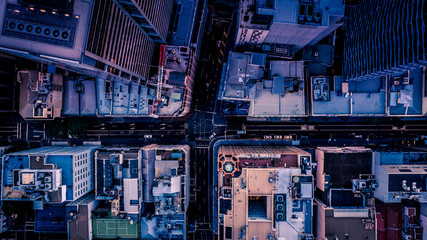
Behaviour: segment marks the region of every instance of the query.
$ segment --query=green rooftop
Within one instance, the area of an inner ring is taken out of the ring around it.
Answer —
[[[139,222],[134,222],[131,225],[131,220],[125,219],[120,219],[116,217],[110,217],[108,218],[93,218],[92,222],[93,226],[93,238],[96,239],[124,239],[122,238],[128,239],[139,238],[140,234],[139,229]]]

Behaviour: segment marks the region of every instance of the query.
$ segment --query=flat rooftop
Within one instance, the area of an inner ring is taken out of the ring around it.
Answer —
[[[344,16],[344,6],[342,2],[338,2],[334,0],[322,0],[316,1],[308,8],[299,1],[293,0],[277,0],[273,1],[261,0],[249,0],[247,1],[240,1],[239,9],[241,13],[239,21],[241,27],[254,28],[260,28],[262,29],[269,25],[267,19],[265,23],[259,20],[260,16],[272,16],[274,22],[292,24],[297,24],[303,20],[307,20],[311,21],[310,19],[316,18],[316,24],[322,26],[329,26],[330,16]],[[303,19],[305,15],[307,19]]]
[[[427,97],[423,93],[423,89],[425,89],[426,84],[426,74],[425,67],[417,67],[409,70],[403,74],[397,75],[391,75],[389,84],[388,93],[388,101],[389,115],[397,116],[416,115],[424,115],[427,111],[424,106],[426,106],[427,102]],[[409,84],[404,85],[398,89],[394,89],[393,82],[395,81],[396,77],[402,80],[406,77],[409,79]]]
[[[170,44],[176,46],[189,46],[191,40],[194,27],[198,1],[196,0],[176,0],[175,3],[176,7],[175,11],[176,11],[175,19],[171,19],[174,23],[171,36],[171,40]]]
[[[220,92],[220,98],[229,101],[246,101],[250,103],[248,116],[255,117],[269,117],[304,116],[305,112],[304,85],[304,63],[301,61],[268,61],[266,54],[254,53],[243,53],[231,52],[229,58],[222,80]],[[269,68],[265,68],[268,64]]]
[[[85,45],[91,13],[92,5],[80,0],[75,0],[70,12],[61,12],[63,11],[54,12],[48,8],[43,9],[39,7],[30,8],[25,5],[10,3],[13,1],[4,1],[0,2],[0,9],[5,10],[0,13],[0,25],[5,27],[0,35],[0,47],[2,47],[29,52],[33,52],[64,59],[69,59],[80,62]],[[24,28],[20,29],[18,24],[23,24]],[[38,26],[42,29],[39,33]],[[55,31],[59,31],[57,36]]]
[[[334,116],[338,115],[353,116],[386,116],[386,96],[385,81],[382,77],[371,78],[373,79],[358,82],[354,81],[349,82],[345,82],[342,77],[335,76],[333,80],[328,77],[311,77],[312,89],[312,115],[317,116]],[[328,96],[321,100],[316,100],[316,95],[319,88],[323,95],[324,93]]]
[[[138,238],[140,234],[140,222],[129,222],[132,220],[124,219],[120,219],[118,215],[117,217],[100,218],[92,217],[92,230],[94,238],[105,239],[113,239],[122,238],[131,239]]]
[[[20,91],[19,112],[22,117],[26,119],[53,119],[61,116],[63,104],[62,92],[63,90],[63,76],[55,74],[46,74],[36,71],[18,71],[17,81],[20,83]]]

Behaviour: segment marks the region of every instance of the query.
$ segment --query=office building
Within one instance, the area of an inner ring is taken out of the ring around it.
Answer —
[[[217,164],[218,186],[217,200],[218,218],[220,239],[313,239],[312,219],[313,213],[313,177],[311,171],[311,155],[303,150],[289,146],[239,146],[223,145],[218,148]]]
[[[49,120],[63,116],[62,115],[62,109],[63,103],[62,99],[63,89],[63,76],[57,74],[43,73],[36,71],[20,71],[18,73],[17,80],[20,85],[20,102],[19,113],[24,119],[31,120]]]
[[[44,202],[51,202],[60,203],[66,201],[74,201],[94,189],[93,176],[93,153],[97,147],[95,146],[79,146],[75,147],[55,146],[50,146],[22,151],[4,155],[2,159],[2,200],[26,200]]]
[[[346,21],[345,29],[344,56],[344,68],[345,78],[349,80],[367,80],[379,76],[399,74],[415,68],[426,65],[427,47],[425,39],[425,29],[426,21],[425,12],[426,4],[424,0],[408,1],[404,0],[394,1],[369,1],[365,0],[350,10],[349,18]]]
[[[344,15],[344,6],[342,1],[320,0],[278,0],[274,1],[258,0],[242,0],[239,5],[237,21],[237,26],[236,47],[242,46],[246,44],[261,44],[265,43],[280,44],[285,44],[279,49],[288,51],[287,55],[291,56],[307,45],[313,45],[325,37],[332,32],[342,24],[341,19]]]
[[[141,190],[140,177],[141,161],[139,148],[105,148],[95,151],[95,199],[100,202],[98,206],[92,210],[93,239],[104,238],[108,239],[117,238],[137,239],[140,235],[139,222],[141,203]],[[114,224],[122,226],[122,229],[117,231],[108,231],[109,224]]]
[[[76,200],[65,205],[65,209],[67,220],[67,231],[69,240],[78,240],[85,239],[90,240],[93,238],[92,231],[92,211],[99,205],[100,201],[95,200],[95,197],[93,193],[90,193]]]
[[[406,203],[397,205],[395,204],[377,205],[376,208],[377,232],[377,240],[396,239],[405,239],[419,240],[424,239],[422,234],[425,234],[425,228],[423,228],[422,221],[425,216],[422,212],[424,207],[414,204],[410,201],[406,202]]]
[[[113,77],[121,77],[125,79],[147,79],[155,44],[160,43],[165,43],[172,7],[172,0],[141,1],[103,1],[99,0],[89,1],[35,1],[31,0],[17,1],[8,0],[1,3],[1,8],[5,9],[4,15],[0,16],[0,23],[3,27],[0,39],[2,50],[35,60],[49,60],[67,65],[71,68],[86,68],[94,78],[100,71],[109,73]]]
[[[228,62],[224,64],[223,69],[219,95],[219,99],[234,103],[237,107],[236,112],[241,112],[237,114],[245,115],[256,118],[281,117],[290,117],[305,116],[304,77],[304,63],[301,61],[276,61],[268,59],[266,54],[246,52],[244,53],[230,52]],[[240,105],[245,107],[238,107]]]
[[[68,227],[68,216],[66,210],[67,203],[87,197],[85,196],[94,189],[93,176],[93,155],[97,146],[79,146],[75,147],[61,146],[51,146],[27,150],[4,155],[2,159],[2,186],[1,199],[4,205],[8,205],[7,209],[11,209],[11,211],[7,211],[1,216],[6,220],[2,227],[2,231],[6,229],[28,232],[28,238],[32,238],[33,234],[39,233],[48,234],[66,234]]]
[[[325,192],[327,190],[331,188],[343,188],[352,189],[352,179],[359,179],[361,174],[364,175],[373,175],[373,158],[371,149],[362,147],[317,147],[315,153],[317,165],[316,185],[318,189]]]
[[[326,203],[317,199],[315,200],[317,209],[317,219],[315,220],[317,225],[317,239],[333,240],[338,239],[376,239],[376,223],[375,219],[376,213],[374,205],[367,206],[363,206],[361,202],[361,197],[357,198],[353,197],[354,193],[351,191],[337,190],[332,193],[331,201]]]
[[[362,117],[379,116],[387,116],[386,100],[387,92],[385,85],[385,79],[378,79],[370,81],[358,82],[354,81],[350,82],[345,81],[342,76],[336,76],[332,77],[326,76],[313,76],[311,79],[312,93],[311,91],[312,101],[312,110],[311,115],[316,116],[358,116]]]
[[[423,116],[427,111],[427,98],[423,95],[425,83],[423,79],[425,75],[425,67],[421,68],[417,67],[406,71],[399,75],[391,75],[371,77],[369,80],[359,80],[361,81],[346,80],[341,76],[336,76],[332,77],[326,76],[315,76],[311,77],[311,84],[312,88],[311,97],[312,110],[311,115],[316,116],[343,116],[366,117],[372,117],[377,116],[381,117],[406,116]]]
[[[424,0],[410,1],[402,0],[398,1],[363,1],[350,10],[350,14],[345,26],[344,58],[343,65],[344,80],[349,82],[349,93],[360,90],[369,94],[374,93],[374,97],[381,103],[380,113],[389,116],[423,116],[427,111],[427,97],[425,76],[427,63],[427,47],[425,39],[425,29],[426,21],[425,12],[426,4]],[[379,95],[375,93],[385,91],[386,95]]]

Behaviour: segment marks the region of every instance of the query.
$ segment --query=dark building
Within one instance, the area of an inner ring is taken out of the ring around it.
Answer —
[[[320,147],[316,149],[317,173],[316,181],[317,181],[316,203],[317,215],[317,239],[329,240],[342,239],[375,239],[376,233],[376,222],[373,194],[376,184],[372,174],[373,159],[371,150],[363,147]]]
[[[347,147],[343,148],[335,147],[320,147],[316,149],[316,160],[318,164],[318,169],[316,178],[317,182],[317,186],[320,190],[325,191],[329,188],[352,188],[352,179],[358,179],[360,174],[372,174],[372,151],[363,147]]]
[[[121,71],[125,71],[125,73],[133,73],[147,78],[154,50],[155,45],[159,43],[165,43],[172,7],[173,0],[159,0],[115,1],[95,0],[94,3],[85,57],[90,58],[88,64],[92,66],[95,60],[95,67],[102,69],[117,75]]]
[[[422,65],[426,66],[426,48],[425,31],[427,6],[424,0],[407,1],[407,0],[388,1],[374,0],[376,1],[365,0],[352,9],[348,19],[345,24],[345,37],[346,37],[344,49],[344,73],[346,78],[356,80],[389,74],[398,73]]]

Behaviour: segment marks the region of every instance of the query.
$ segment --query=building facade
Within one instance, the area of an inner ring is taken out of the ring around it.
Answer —
[[[373,78],[379,76],[398,74],[420,66],[426,66],[427,48],[425,37],[425,31],[426,19],[425,15],[426,9],[426,4],[424,0],[410,1],[401,0],[397,1],[363,1],[351,10],[349,17],[346,21],[345,27],[344,58],[343,68],[345,74],[345,78],[351,80],[360,80]]]
[[[293,53],[298,51],[307,45],[313,45],[328,35],[342,24],[340,21],[344,14],[344,6],[342,1],[318,0],[278,0],[274,1],[254,0],[246,1],[242,0],[239,5],[237,21],[237,26],[236,47],[242,46],[246,44],[260,44],[265,43],[280,44],[284,44],[283,49],[287,49]]]
[[[2,50],[32,59],[57,62],[64,64],[70,68],[85,68],[93,76],[99,75],[99,71],[124,79],[147,79],[155,45],[159,43],[165,43],[173,4],[172,0],[142,1],[79,1],[34,1],[30,0],[20,1],[5,0],[0,3],[4,11],[0,17],[0,24],[2,28],[0,39]]]

